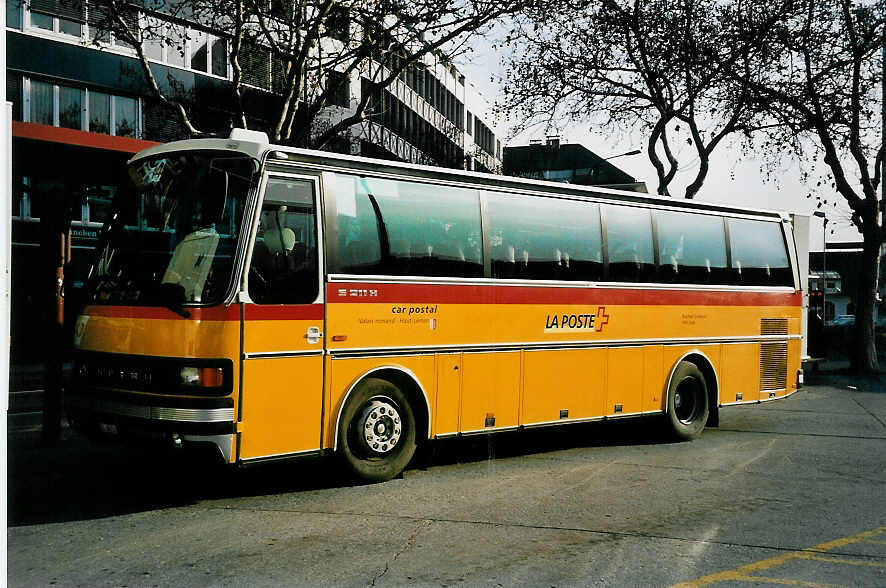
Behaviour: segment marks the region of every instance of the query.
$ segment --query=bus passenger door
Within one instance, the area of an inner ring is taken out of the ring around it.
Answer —
[[[322,280],[322,253],[318,209],[318,177],[271,175],[264,179],[264,200],[253,230],[253,244],[247,262],[248,273],[246,281],[248,300],[242,303],[243,352],[242,391],[238,428],[240,433],[239,458],[243,460],[289,455],[320,449],[323,385],[324,312]]]

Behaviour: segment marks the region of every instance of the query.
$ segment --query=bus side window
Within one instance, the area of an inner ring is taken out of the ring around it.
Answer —
[[[336,206],[337,258],[330,261],[331,273],[377,274],[460,277],[481,277],[483,272],[479,197],[475,190],[415,182],[335,174]]]
[[[613,205],[606,205],[606,235],[608,247],[609,274],[607,280],[614,281],[637,282],[648,282],[654,280],[655,266],[650,211],[647,209]]]
[[[656,211],[660,260],[660,276],[663,282],[690,284],[729,284],[727,265],[725,231],[722,217],[717,216],[687,213],[674,211]]]
[[[269,180],[253,249],[248,280],[248,289],[251,300],[260,304],[304,304],[311,303],[318,297],[319,287],[316,229],[316,218],[312,183],[304,180],[286,180],[273,178]]]
[[[543,197],[527,197],[491,192],[486,192],[490,226],[492,258],[492,277],[507,279],[593,281],[602,278],[602,252],[599,205],[593,202]]]

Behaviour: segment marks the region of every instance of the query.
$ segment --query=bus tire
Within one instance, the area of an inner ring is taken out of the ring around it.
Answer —
[[[366,482],[381,482],[389,480],[400,474],[406,467],[416,451],[416,423],[412,409],[406,397],[401,390],[389,381],[378,378],[365,378],[352,393],[343,410],[338,431],[338,452],[349,473]]]
[[[669,431],[679,440],[691,440],[700,436],[706,425],[709,415],[709,407],[706,381],[700,369],[693,363],[686,361],[681,361],[675,369],[669,384],[666,420]]]

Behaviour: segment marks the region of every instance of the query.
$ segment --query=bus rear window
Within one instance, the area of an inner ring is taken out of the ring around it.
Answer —
[[[793,286],[793,276],[780,223],[730,218],[728,222],[731,250],[733,281],[739,285],[756,286]]]

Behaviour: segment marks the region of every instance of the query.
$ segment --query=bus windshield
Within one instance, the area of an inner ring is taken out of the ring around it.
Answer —
[[[231,283],[234,261],[246,199],[257,177],[257,162],[245,155],[213,151],[188,151],[165,154],[131,163],[128,172],[131,183],[119,192],[111,220],[103,230],[104,242],[91,273],[88,295],[91,303],[165,306],[182,314],[187,313],[179,307],[186,303],[214,304],[222,301]]]

